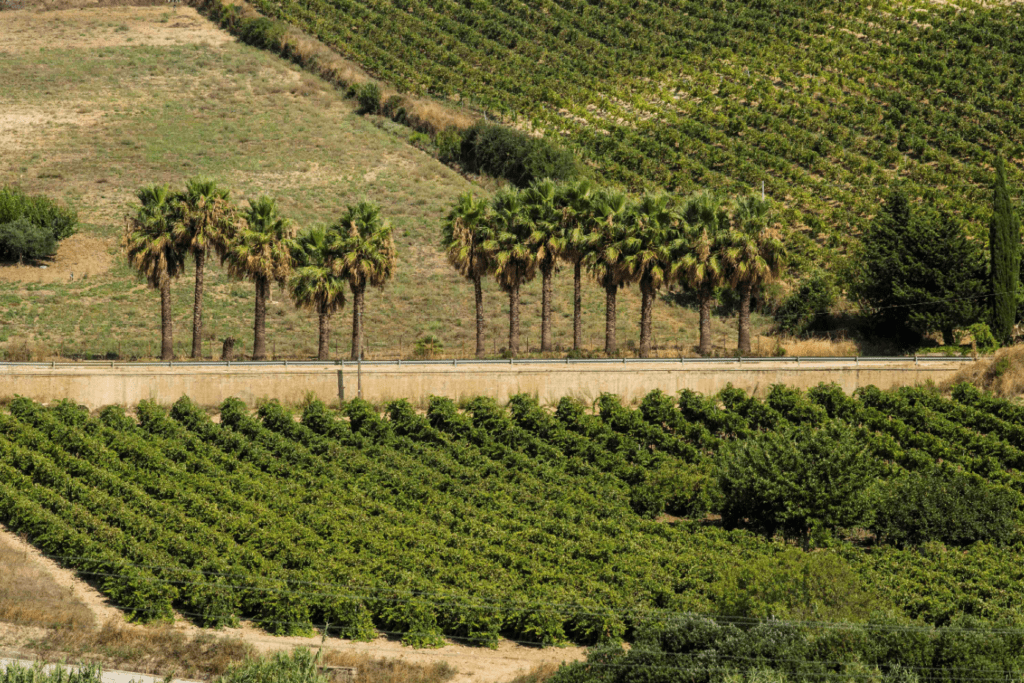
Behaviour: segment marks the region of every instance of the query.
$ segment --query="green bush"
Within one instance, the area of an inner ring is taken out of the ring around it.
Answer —
[[[839,290],[834,277],[830,273],[818,272],[805,281],[785,299],[774,315],[777,327],[780,331],[799,336],[824,328],[828,320],[829,313],[838,300]]]
[[[405,101],[402,96],[396,94],[388,98],[381,106],[381,114],[386,117],[398,123],[405,125],[408,121],[407,111],[404,105]]]
[[[972,338],[978,351],[982,353],[992,353],[999,348],[999,344],[987,323],[979,322],[969,326],[968,331]]]
[[[436,135],[435,143],[437,147],[439,160],[444,163],[452,163],[460,160],[462,140],[462,135],[457,128],[447,128]]]
[[[74,210],[44,196],[30,196],[13,186],[0,187],[0,225],[11,223],[23,218],[49,233],[55,242],[65,239],[76,232],[78,217]]]
[[[275,21],[265,17],[241,20],[238,27],[238,33],[243,42],[261,48],[278,51],[282,48],[283,40],[288,26],[282,22]]]
[[[279,652],[270,657],[249,659],[242,663],[233,666],[222,676],[216,679],[216,683],[328,683],[329,679],[319,671],[320,653],[314,654],[308,649],[296,649],[291,655]]]
[[[460,153],[460,160],[464,168],[470,173],[483,173],[506,180],[520,187],[526,187],[535,180],[544,178],[569,179],[581,173],[579,164],[571,152],[559,147],[547,139],[533,137],[521,131],[481,120],[465,131],[462,138]]]
[[[842,423],[833,422],[820,429],[761,432],[746,440],[734,442],[724,454],[720,466],[720,484],[724,498],[722,520],[729,527],[747,526],[767,535],[778,533],[807,542],[822,538],[832,531],[864,524],[869,520],[870,506],[866,491],[875,469],[863,441],[854,429]]]
[[[357,112],[360,114],[370,114],[375,115],[381,113],[382,98],[382,94],[379,86],[373,82],[368,82],[356,87],[356,96],[358,104],[358,108]]]
[[[24,259],[38,259],[52,256],[56,251],[56,241],[50,231],[44,226],[36,225],[26,217],[21,217],[11,222],[0,224],[0,260],[17,261]]]
[[[48,670],[44,670],[45,665],[41,662],[36,662],[33,666],[28,667],[15,663],[3,665],[3,669],[0,673],[0,683],[100,683],[102,679],[102,669],[97,665],[84,665],[71,669],[58,665]]]
[[[1017,537],[1020,523],[1019,511],[1020,495],[1008,488],[987,482],[979,476],[943,466],[923,472],[912,472],[885,484],[878,506],[874,528],[880,540],[900,546],[915,545],[930,541],[940,541],[950,545],[963,546],[976,542],[1007,543]]]

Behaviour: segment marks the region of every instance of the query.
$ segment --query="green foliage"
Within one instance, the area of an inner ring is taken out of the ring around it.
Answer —
[[[1021,272],[1020,235],[1020,222],[1009,196],[1005,168],[1002,158],[997,158],[995,179],[993,184],[994,194],[992,215],[989,226],[990,270],[990,291],[993,296],[991,311],[992,330],[997,341],[1004,344],[1010,341],[1017,312],[1017,292],[1020,286]]]
[[[328,683],[329,678],[319,670],[320,652],[314,654],[309,650],[297,647],[291,654],[279,652],[267,657],[249,659],[244,662],[232,666],[224,675],[217,678],[215,683]]]
[[[363,114],[380,114],[382,105],[382,95],[380,87],[376,82],[369,81],[356,88],[356,97],[358,104],[358,113]]]
[[[56,251],[56,243],[75,233],[78,220],[76,212],[44,196],[30,196],[13,186],[2,186],[0,190],[0,260],[19,260],[23,258],[34,259],[52,256]]]
[[[449,127],[437,133],[435,140],[435,144],[438,150],[438,157],[441,162],[446,163],[453,163],[461,160],[463,136],[461,132],[455,128]]]
[[[24,259],[36,259],[50,257],[56,253],[57,245],[53,236],[47,228],[35,224],[24,216],[9,222],[0,224],[0,260],[17,261]]]
[[[721,458],[721,486],[724,497],[722,521],[731,527],[746,525],[770,535],[777,532],[789,537],[819,542],[830,532],[865,524],[870,519],[870,506],[864,490],[876,468],[867,455],[866,445],[852,428],[831,422],[821,430],[788,434],[781,432],[766,432],[747,440],[735,442]]]
[[[909,473],[886,484],[879,501],[874,527],[881,541],[898,545],[914,545],[937,540],[958,547],[977,542],[1008,543],[1019,537],[1021,494],[1005,487],[991,484],[979,476],[944,467]]]
[[[873,312],[876,331],[889,333],[897,342],[915,345],[921,336],[936,331],[942,331],[946,346],[952,344],[953,331],[977,322],[983,313],[986,290],[982,255],[976,241],[967,239],[964,229],[951,215],[937,211],[931,206],[920,207],[911,202],[904,188],[896,187],[889,194],[884,205],[864,237],[860,254],[861,270],[854,294]]]
[[[438,337],[431,335],[426,335],[416,340],[414,348],[414,355],[419,358],[432,358],[436,357],[442,353],[444,349],[444,344]]]
[[[730,617],[753,619],[776,618],[803,621],[830,622],[865,622],[881,607],[877,598],[850,565],[835,554],[818,552],[808,553],[788,548],[773,556],[763,556],[742,564],[721,567],[713,587],[715,613]]]
[[[285,34],[288,28],[286,23],[263,17],[241,19],[237,22],[236,30],[242,41],[248,44],[265,49],[277,51],[282,49]]]
[[[102,669],[97,665],[80,665],[74,668],[67,668],[62,665],[47,665],[40,661],[31,666],[24,666],[18,663],[0,664],[3,669],[0,673],[0,683],[102,683]]]
[[[773,314],[777,326],[780,331],[796,336],[801,336],[827,327],[829,316],[839,297],[839,289],[833,275],[824,271],[818,271],[805,280],[787,297]]]
[[[555,180],[572,179],[580,173],[580,165],[571,153],[545,138],[537,138],[515,129],[484,121],[480,121],[462,133],[460,153],[461,164],[469,173],[484,173],[507,180],[522,189],[539,179],[550,178]]]
[[[999,343],[986,322],[978,322],[968,327],[968,332],[971,336],[978,351],[978,352],[987,354],[995,352],[999,347]]]

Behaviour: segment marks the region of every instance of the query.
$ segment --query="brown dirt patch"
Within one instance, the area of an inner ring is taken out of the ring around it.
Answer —
[[[72,282],[72,273],[75,281],[105,273],[109,270],[113,261],[111,250],[115,245],[113,240],[100,238],[94,235],[79,233],[68,238],[59,244],[56,256],[52,259],[36,263],[14,264],[0,262],[0,282],[14,282],[47,284]]]
[[[165,5],[148,7],[85,5],[89,8],[52,10],[42,19],[38,10],[26,9],[0,13],[0,32],[4,37],[0,52],[12,53],[46,48],[73,49],[86,49],[122,46],[165,46],[187,44],[202,44],[215,46],[233,41],[233,37],[199,16],[194,9],[187,7],[171,7]],[[40,31],[40,22],[45,22],[45,29]]]

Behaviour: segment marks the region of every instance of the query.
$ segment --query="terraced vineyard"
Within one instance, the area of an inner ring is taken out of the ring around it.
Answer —
[[[895,175],[906,179],[917,196],[935,196],[940,204],[980,227],[988,210],[990,165],[994,152],[1024,164],[1024,119],[1021,114],[1024,24],[1020,3],[933,2],[925,0],[855,0],[838,4],[814,0],[642,0],[636,3],[619,0],[449,0],[440,3],[423,0],[254,0],[260,10],[311,32],[400,89],[459,100],[511,122],[530,125],[572,141],[609,178],[635,186],[650,182],[683,191],[709,186],[741,192],[762,186],[823,239],[833,228],[838,240],[864,226],[884,188]]]
[[[677,400],[655,391],[635,410],[604,394],[595,415],[574,399],[563,399],[553,412],[520,395],[506,407],[478,398],[459,408],[447,399],[433,398],[424,416],[403,401],[389,404],[383,416],[365,401],[350,402],[342,415],[315,401],[304,408],[300,421],[273,401],[254,414],[235,399],[223,403],[218,422],[184,398],[168,411],[151,404],[138,405],[136,421],[114,407],[95,417],[67,402],[47,408],[19,397],[0,416],[0,521],[99,584],[112,601],[139,620],[170,618],[174,610],[202,624],[218,626],[249,618],[273,633],[302,633],[322,624],[343,637],[366,639],[383,630],[419,646],[437,645],[446,636],[492,646],[503,636],[533,643],[592,642],[621,639],[653,615],[687,612],[759,619],[770,614],[865,621],[880,610],[899,623],[943,626],[968,615],[997,624],[1024,624],[1024,571],[1015,519],[1007,519],[1011,541],[980,542],[951,553],[940,543],[879,543],[830,540],[825,552],[807,553],[782,540],[704,521],[707,512],[728,511],[722,472],[749,446],[779,438],[811,449],[821,435],[846,435],[882,491],[913,473],[954,468],[981,475],[986,495],[1008,496],[1017,510],[1024,490],[1024,409],[962,385],[951,400],[923,390],[864,391],[854,398],[826,385],[804,394],[779,386],[763,403],[731,388],[713,399],[686,392]],[[842,582],[841,599],[807,596],[808,604],[757,594],[752,577],[814,570],[820,561]],[[655,519],[662,511],[695,521]],[[825,442],[832,454],[851,445]]]

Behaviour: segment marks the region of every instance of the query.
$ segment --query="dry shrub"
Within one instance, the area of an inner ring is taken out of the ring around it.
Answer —
[[[51,351],[46,347],[40,344],[32,344],[22,341],[9,343],[0,357],[8,362],[37,362],[49,359],[52,355]]]
[[[441,660],[429,665],[419,665],[393,659],[381,659],[358,653],[333,650],[325,650],[323,664],[329,666],[354,667],[359,671],[355,683],[443,683],[453,678],[457,672],[451,665]]]
[[[539,665],[525,674],[520,675],[513,679],[510,683],[542,683],[552,677],[558,670],[559,666],[551,663]]]
[[[161,675],[172,673],[179,677],[211,677],[223,674],[231,663],[240,661],[254,653],[252,646],[237,638],[215,636],[204,632],[197,635],[190,635],[169,625],[140,627],[109,620],[101,629],[60,628],[33,644],[34,652],[49,659],[56,660],[66,656],[99,663],[106,667]]]
[[[962,369],[950,380],[942,386],[947,389],[960,382],[967,382],[1003,398],[1012,398],[1024,395],[1024,345],[1015,345],[997,351],[994,357],[989,360],[981,360],[971,363]]]
[[[854,341],[846,339],[837,340],[826,338],[813,337],[807,338],[796,338],[783,336],[775,339],[769,339],[769,343],[774,346],[776,343],[784,349],[786,356],[819,357],[840,357],[855,356],[859,354],[859,347]]]
[[[0,545],[0,566],[3,570],[0,574],[0,621],[19,625],[55,628],[64,627],[74,630],[92,629],[95,625],[93,614],[85,604],[76,599],[71,589],[59,585],[48,573],[41,571],[38,564],[29,560],[24,551],[5,545]]]

